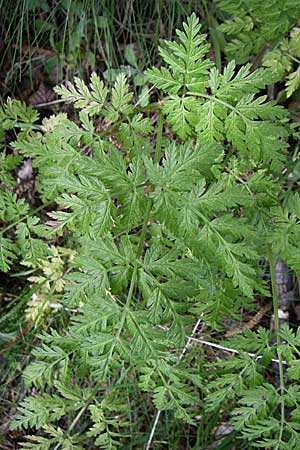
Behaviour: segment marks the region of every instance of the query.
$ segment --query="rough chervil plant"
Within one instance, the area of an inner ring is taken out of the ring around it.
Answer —
[[[13,423],[13,428],[31,429],[21,448],[45,450],[71,449],[165,448],[165,431],[172,428],[172,422],[181,430],[185,421],[197,437],[196,448],[208,448],[220,423],[230,419],[232,427],[223,448],[250,448],[299,449],[300,367],[299,349],[300,333],[286,326],[280,331],[273,263],[278,256],[293,270],[299,270],[300,197],[293,193],[281,207],[286,183],[280,171],[289,162],[287,112],[259,92],[268,84],[269,72],[265,68],[251,72],[249,64],[237,70],[233,61],[220,73],[206,55],[209,48],[196,16],[192,15],[177,33],[177,42],[164,42],[160,50],[164,66],[146,71],[149,82],[156,86],[159,100],[143,109],[134,102],[126,77],[121,74],[110,89],[93,73],[88,86],[80,79],[55,89],[60,96],[79,110],[79,120],[75,123],[62,113],[45,120],[40,130],[19,137],[12,145],[19,153],[31,158],[38,173],[37,187],[44,202],[55,199],[58,206],[51,214],[53,229],[47,235],[72,236],[76,255],[64,280],[63,305],[72,312],[68,329],[60,332],[50,330],[41,334],[41,346],[33,350],[33,359],[24,372],[24,380],[35,392],[23,401]],[[213,332],[221,340],[227,321],[239,317],[241,309],[256,304],[258,298],[273,297],[274,333],[260,327],[257,332],[249,330],[222,343],[220,352],[209,355],[206,336]],[[268,260],[271,283],[263,275],[263,260]],[[141,425],[139,414],[148,418]],[[221,353],[225,346],[231,353]]]

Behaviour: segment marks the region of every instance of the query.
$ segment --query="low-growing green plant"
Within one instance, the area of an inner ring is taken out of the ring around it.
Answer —
[[[260,93],[271,80],[269,69],[250,70],[250,64],[237,69],[232,61],[220,72],[207,56],[209,47],[194,13],[177,33],[178,41],[166,42],[158,50],[165,65],[146,71],[147,79],[156,86],[157,94],[145,109],[135,103],[126,77],[121,73],[109,88],[94,72],[88,85],[78,78],[55,89],[60,96],[79,110],[78,121],[72,121],[63,113],[45,120],[38,130],[21,135],[11,144],[20,154],[31,158],[37,173],[37,187],[43,201],[57,201],[51,215],[52,227],[45,236],[72,237],[72,247],[76,253],[71,269],[64,275],[61,303],[73,313],[66,331],[49,330],[40,335],[41,345],[33,350],[33,359],[24,372],[24,381],[36,391],[22,402],[11,427],[32,430],[20,447],[40,450],[114,448],[168,448],[160,423],[166,424],[164,430],[187,423],[196,438],[185,448],[205,448],[212,442],[221,422],[230,418],[233,429],[220,448],[257,447],[280,449],[298,449],[300,444],[298,417],[299,407],[299,331],[284,327],[280,332],[274,268],[278,256],[293,270],[299,271],[300,196],[292,191],[282,206],[287,181],[281,171],[290,161],[288,139],[291,134],[287,111]],[[204,331],[204,336],[214,332],[222,339],[227,320],[239,317],[241,308],[253,307],[261,297],[272,298],[274,313],[274,333],[262,328],[217,344],[194,334]],[[216,345],[235,356],[206,355],[205,347]],[[2,253],[2,266],[8,268],[17,251],[9,249]],[[261,263],[265,259],[270,266],[271,284],[265,279]],[[141,423],[138,415],[148,410],[148,422]],[[193,341],[204,346],[190,348]],[[206,422],[211,434],[204,431]]]

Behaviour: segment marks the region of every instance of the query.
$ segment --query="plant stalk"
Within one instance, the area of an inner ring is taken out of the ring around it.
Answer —
[[[136,254],[137,259],[135,263],[130,285],[130,287],[126,303],[127,308],[129,306],[133,293],[133,288],[135,284],[137,276],[138,265],[138,261],[142,255],[147,228],[150,217],[152,206],[152,200],[150,196],[147,202],[145,214],[137,251],[137,256]],[[157,127],[156,145],[154,157],[154,162],[157,163],[159,162],[161,150],[162,141],[163,119],[161,109],[158,114]]]
[[[268,254],[269,262],[271,278],[273,307],[274,321],[275,335],[276,339],[278,360],[279,373],[280,389],[281,423],[279,436],[277,445],[275,450],[278,449],[282,440],[283,431],[285,419],[285,414],[284,393],[285,389],[284,374],[283,364],[281,352],[280,347],[281,341],[280,336],[280,332],[279,309],[277,289],[276,285],[275,264],[272,249],[269,245]]]
[[[129,308],[132,300],[136,283],[138,273],[138,269],[139,261],[142,255],[148,223],[149,222],[152,206],[152,199],[153,198],[149,197],[147,202],[145,214],[136,255],[136,260],[134,264],[128,293],[125,305],[122,314],[119,328],[118,329],[116,337],[117,341],[121,335]],[[154,158],[154,162],[159,162],[162,142],[163,120],[161,109],[158,114],[156,144]],[[115,344],[111,346],[109,358],[106,360],[108,361],[112,355],[115,347]],[[104,368],[104,374],[107,369],[107,362]],[[151,193],[151,186],[150,191]]]

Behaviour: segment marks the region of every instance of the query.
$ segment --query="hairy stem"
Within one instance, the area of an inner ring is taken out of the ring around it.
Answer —
[[[281,423],[279,436],[277,445],[275,450],[278,449],[282,440],[283,431],[285,419],[285,415],[284,392],[285,390],[284,373],[282,357],[280,349],[281,340],[280,339],[280,326],[278,309],[279,309],[278,301],[278,297],[276,285],[275,266],[272,249],[269,245],[268,255],[270,268],[272,289],[273,308],[274,318],[274,324],[276,340],[277,348],[279,372],[280,387],[280,391],[281,397],[280,396],[281,418]]]
[[[134,264],[128,293],[125,305],[122,314],[119,328],[117,333],[115,342],[120,338],[125,322],[133,296],[134,290],[136,284],[138,271],[139,261],[142,255],[147,229],[148,224],[150,217],[152,206],[152,200],[150,196],[147,202],[145,214],[141,232],[137,251],[135,264]],[[162,141],[163,119],[162,113],[160,110],[158,114],[157,126],[156,145],[154,157],[154,161],[158,162],[160,158],[161,149]],[[115,348],[115,343],[111,346],[109,354],[104,367],[104,376],[108,368],[108,362],[112,356]]]
[[[157,129],[156,146],[154,158],[154,162],[156,163],[159,162],[161,150],[162,143],[162,139],[163,121],[163,117],[162,112],[160,109],[158,113],[157,124]]]
[[[130,287],[126,303],[127,308],[129,306],[131,298],[133,294],[133,288],[135,284],[136,280],[139,260],[142,254],[146,235],[147,228],[150,217],[152,206],[152,200],[149,196],[147,203],[143,224],[139,241],[134,269],[132,276]],[[160,110],[158,114],[157,128],[156,145],[154,157],[154,162],[159,162],[161,150],[162,140],[162,134],[163,124],[162,113]]]

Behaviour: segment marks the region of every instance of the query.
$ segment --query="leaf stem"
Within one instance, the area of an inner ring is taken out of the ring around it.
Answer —
[[[159,110],[158,114],[157,123],[157,129],[156,146],[154,158],[154,162],[157,163],[159,162],[161,150],[162,142],[162,137],[163,123],[163,119],[162,110]]]
[[[277,289],[276,285],[275,264],[272,249],[270,245],[268,251],[268,256],[271,276],[272,294],[273,304],[274,324],[276,340],[277,348],[279,372],[280,386],[280,392],[281,420],[280,431],[277,445],[275,450],[279,449],[280,444],[282,440],[283,431],[285,420],[285,413],[284,394],[285,390],[284,373],[282,357],[280,347],[281,342],[280,338],[280,334],[279,309]]]
[[[131,282],[134,278],[134,284],[136,279],[139,260],[142,254],[148,224],[151,212],[152,206],[152,200],[150,196],[147,202],[145,214],[137,251],[136,260],[134,267],[134,270]],[[161,109],[158,114],[157,124],[157,128],[156,145],[154,157],[154,162],[157,163],[159,162],[161,150],[162,142],[163,118]],[[130,287],[131,289],[131,284]],[[130,289],[129,292],[130,294]]]
[[[144,244],[146,233],[151,211],[152,205],[152,199],[149,197],[147,202],[145,215],[144,219],[141,233],[137,253],[137,259],[136,266],[138,266],[138,261],[141,256]],[[156,145],[154,157],[154,163],[158,163],[160,159],[162,140],[163,120],[162,111],[160,110],[158,114],[157,123],[157,128]],[[150,191],[152,190],[150,187]]]
[[[139,261],[142,255],[145,239],[148,224],[151,212],[152,206],[152,199],[153,198],[149,197],[147,202],[145,214],[136,255],[136,260],[134,264],[128,293],[126,301],[121,317],[120,326],[119,326],[114,344],[111,347],[108,358],[106,360],[104,368],[104,375],[108,367],[108,360],[112,357],[115,347],[116,343],[120,337],[129,309],[132,299],[137,278],[138,271]],[[160,156],[162,142],[163,120],[162,111],[160,110],[158,114],[157,126],[156,145],[154,159],[155,162],[159,162]]]
[[[67,431],[68,437],[69,435],[69,434],[75,426],[79,420],[82,415],[85,411],[92,399],[92,397],[90,397],[87,402],[80,410],[72,422]],[[61,446],[64,443],[60,441],[61,442],[58,442],[54,449],[54,450],[58,450]]]
[[[29,123],[18,122],[14,124],[14,127],[22,129],[30,129],[40,131],[44,130],[43,129],[43,127],[41,125]]]
[[[214,96],[202,93],[194,92],[188,92],[189,95],[199,97],[204,98],[208,100],[211,100],[224,106],[231,110],[241,117],[244,121],[246,123],[252,122],[250,120],[235,107],[229,103],[218,98]]]

